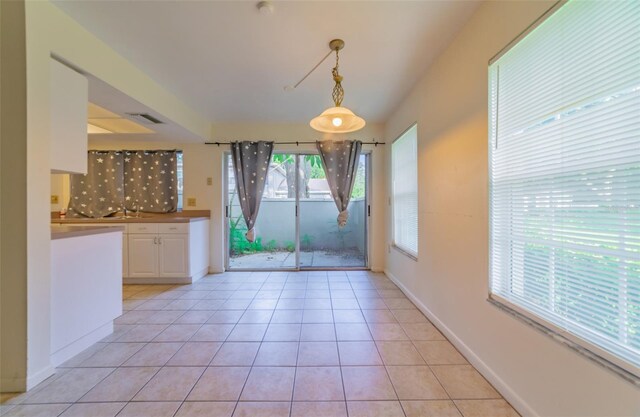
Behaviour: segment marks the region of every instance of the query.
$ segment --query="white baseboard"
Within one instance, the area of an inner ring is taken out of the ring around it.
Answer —
[[[55,373],[55,368],[50,365],[45,368],[33,374],[28,376],[26,385],[26,389],[29,390],[33,388],[43,381],[50,377]]]
[[[88,334],[68,345],[51,354],[50,359],[52,365],[56,367],[65,362],[94,344],[113,333],[113,321],[110,321]]]
[[[507,384],[478,356],[448,327],[426,306],[396,277],[385,268],[384,272],[402,291],[416,306],[449,340],[467,359],[502,395],[522,416],[531,417],[538,417],[538,414]]]
[[[143,278],[133,277],[135,278],[130,277],[126,278],[123,278],[123,283],[126,284],[192,284],[192,278],[190,277],[175,278],[163,277],[147,277]]]

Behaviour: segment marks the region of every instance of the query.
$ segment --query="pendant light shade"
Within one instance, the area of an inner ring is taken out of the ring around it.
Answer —
[[[310,121],[310,126],[315,130],[326,133],[344,133],[353,132],[361,129],[366,125],[365,120],[355,114],[347,108],[341,106],[344,96],[344,90],[342,86],[343,77],[339,73],[339,52],[344,46],[344,42],[340,39],[335,39],[330,42],[329,46],[336,54],[336,65],[332,70],[332,74],[335,85],[333,89],[332,96],[335,106],[327,109],[318,116]]]
[[[366,125],[365,120],[353,113],[352,111],[345,107],[332,107],[327,109],[318,116],[310,121],[310,126],[317,131],[328,133],[344,133],[353,132],[361,129]]]

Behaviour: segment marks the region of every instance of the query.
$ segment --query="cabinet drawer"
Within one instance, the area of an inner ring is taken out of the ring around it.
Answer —
[[[128,225],[128,233],[133,234],[157,234],[159,229],[159,224],[155,223],[133,223]]]
[[[184,234],[189,233],[189,223],[166,223],[162,224],[158,224],[159,228],[159,233],[164,234]]]

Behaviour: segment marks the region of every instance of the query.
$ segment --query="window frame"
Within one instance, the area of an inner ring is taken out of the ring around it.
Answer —
[[[181,150],[176,150],[176,157],[180,159],[180,164],[177,163],[176,179],[177,185],[179,187],[177,191],[178,195],[178,200],[177,211],[183,211],[184,207],[184,152]]]
[[[419,192],[418,181],[419,180],[418,169],[417,151],[418,143],[418,133],[417,129],[418,125],[417,121],[414,121],[391,142],[391,193],[390,197],[391,213],[391,247],[398,252],[417,262],[419,251],[417,247],[415,251],[396,242],[396,205],[394,187],[394,165],[393,148],[394,144],[400,140],[415,127],[416,130],[415,140],[416,156],[416,242],[419,247],[419,223],[418,208],[419,204],[418,199]]]
[[[487,68],[489,81],[488,100],[488,117],[489,131],[488,140],[489,152],[487,152],[488,162],[488,187],[487,191],[488,213],[488,252],[487,275],[488,279],[487,302],[506,313],[548,336],[572,350],[614,373],[636,386],[640,386],[640,367],[599,346],[594,342],[561,327],[527,308],[492,292],[493,281],[492,260],[493,247],[492,234],[493,228],[491,211],[492,197],[491,180],[492,176],[491,149],[492,144],[491,129],[493,112],[491,106],[491,66],[568,2],[570,0],[559,0],[489,60]],[[601,336],[594,335],[594,340]]]

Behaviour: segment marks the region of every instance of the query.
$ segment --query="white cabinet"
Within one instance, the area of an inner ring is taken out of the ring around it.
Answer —
[[[87,174],[87,150],[88,146],[87,125],[88,101],[88,81],[86,77],[56,60],[50,59],[50,106],[51,110],[50,119],[50,168],[52,172],[57,173],[67,172]]]
[[[128,236],[128,272],[124,276],[124,283],[190,283],[200,278],[208,273],[209,241],[209,220],[198,220],[185,223],[136,223],[128,224],[127,230]]]
[[[129,260],[128,271],[128,277],[136,278],[145,277],[155,277],[159,276],[159,266],[158,262],[159,258],[158,241],[157,235],[147,234],[128,234],[128,256]]]
[[[159,276],[164,277],[181,277],[188,276],[189,270],[189,257],[188,253],[189,249],[189,242],[187,234],[160,234],[158,239],[159,255]]]
[[[113,226],[123,226],[125,230],[122,243],[122,270],[123,282],[127,284],[172,284],[191,283],[206,275],[209,268],[209,219],[199,219],[188,222],[172,223],[108,223]],[[105,223],[88,223],[68,224],[79,226],[94,225],[105,226]]]
[[[152,233],[146,234],[136,233],[128,235],[129,249],[129,278],[159,277],[172,278],[187,278],[189,275],[188,234],[160,234]]]

